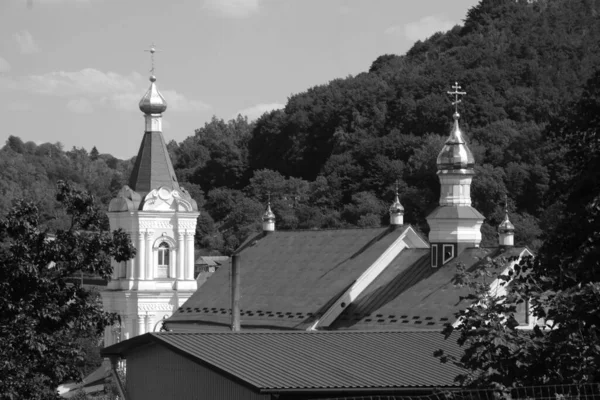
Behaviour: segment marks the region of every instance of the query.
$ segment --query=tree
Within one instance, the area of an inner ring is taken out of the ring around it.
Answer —
[[[96,161],[97,160],[99,156],[99,152],[96,147],[97,146],[93,146],[92,150],[90,152],[90,158],[92,161]]]
[[[83,378],[76,365],[85,359],[83,338],[99,337],[105,327],[112,324],[114,316],[103,312],[99,298],[70,277],[81,271],[109,279],[112,272],[111,259],[124,262],[136,254],[127,234],[121,230],[110,233],[100,228],[107,225],[105,215],[96,205],[92,196],[64,182],[58,181],[56,199],[62,206],[69,221],[68,227],[52,233],[40,223],[40,210],[32,203],[20,199],[0,223],[0,360],[0,399],[58,399],[56,389],[60,383]]]
[[[554,230],[549,232],[535,259],[525,259],[505,276],[500,276],[506,292],[493,297],[488,283],[471,279],[472,274],[461,273],[458,278],[474,290],[466,297],[472,301],[472,306],[458,313],[461,323],[456,330],[449,324],[444,331],[447,337],[457,330],[459,344],[464,347],[464,353],[459,358],[438,353],[442,360],[455,362],[467,371],[456,379],[467,386],[498,389],[504,392],[520,385],[567,384],[597,383],[600,379],[600,180],[598,172],[600,165],[600,70],[586,85],[581,99],[565,108],[564,117],[559,117],[550,127],[547,136],[555,141],[556,145],[567,149],[565,157],[572,176],[565,198],[564,210],[556,210],[556,216],[559,220]],[[515,316],[517,309],[526,303],[530,304],[533,316],[540,322],[533,330],[518,330]]]

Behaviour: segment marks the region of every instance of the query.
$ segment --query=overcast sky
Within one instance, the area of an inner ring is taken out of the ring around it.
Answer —
[[[165,139],[180,142],[214,116],[228,120],[241,113],[255,119],[267,110],[282,107],[289,96],[334,79],[367,71],[371,63],[382,54],[404,54],[414,42],[462,23],[468,9],[477,4],[476,0],[182,0],[0,0],[0,144],[4,144],[9,135],[19,136],[25,142],[62,142],[66,150],[75,146],[90,149],[95,145],[101,153],[110,153],[119,158],[130,158],[137,153],[145,124],[137,103],[149,85],[150,56],[145,50],[154,42],[160,51],[155,55],[157,84],[168,104],[163,127]]]

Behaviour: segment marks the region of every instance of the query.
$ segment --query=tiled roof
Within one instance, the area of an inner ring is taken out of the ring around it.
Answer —
[[[461,263],[471,270],[482,267],[487,258],[518,256],[525,249],[521,248],[513,248],[503,253],[499,248],[467,248],[457,258],[442,267],[434,268],[430,267],[430,257],[428,249],[405,249],[390,265],[338,318],[328,329],[424,329],[441,330],[445,323],[454,321],[456,312],[469,305],[465,302],[460,300],[460,296],[467,295],[467,289],[455,286],[454,281],[457,263]]]
[[[145,132],[130,178],[129,186],[135,191],[143,196],[152,190],[164,186],[171,189],[179,189],[179,185],[161,132]]]
[[[303,329],[333,302],[407,229],[373,228],[365,229],[288,231],[275,231],[250,243],[240,252],[241,320],[243,325],[297,329]],[[222,325],[225,329],[230,324],[230,263],[221,266],[213,275],[168,321],[173,322],[197,322]]]
[[[434,351],[442,349],[445,353],[458,356],[461,351],[453,335],[446,341],[440,332],[422,331],[406,332],[315,332],[211,333],[151,333],[108,347],[102,351],[103,356],[118,355],[126,358],[129,351],[148,343],[158,343],[210,368],[237,380],[252,388],[266,392],[330,389],[393,388],[454,387],[454,378],[463,371],[451,363],[443,364],[433,356]]]

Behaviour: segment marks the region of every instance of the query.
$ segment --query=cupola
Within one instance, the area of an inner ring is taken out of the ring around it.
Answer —
[[[499,245],[502,247],[509,247],[514,246],[514,236],[515,228],[509,219],[507,202],[506,201],[505,215],[504,219],[498,227],[499,241]]]
[[[453,115],[454,121],[452,129],[444,145],[437,158],[436,162],[438,171],[468,169],[473,169],[475,162],[473,155],[466,142],[463,136],[463,133],[459,125],[460,114],[456,111]]]
[[[151,83],[149,88],[146,92],[142,98],[139,103],[139,107],[141,111],[147,115],[156,114],[160,114],[166,111],[167,107],[166,101],[162,95],[158,90],[156,84],[156,78],[153,74],[149,79]]]
[[[395,226],[404,225],[403,217],[404,213],[404,208],[400,202],[399,198],[398,189],[398,185],[396,185],[395,199],[389,209],[390,219],[390,225]]]
[[[262,222],[263,232],[267,233],[268,232],[273,232],[275,229],[275,214],[272,212],[271,207],[270,200],[267,205],[267,208],[264,214],[263,213]]]
[[[452,103],[455,107],[453,126],[447,139],[437,158],[437,173],[440,183],[440,193],[439,206],[432,212],[426,218],[430,228],[429,239],[431,246],[431,267],[440,267],[451,261],[467,247],[479,247],[481,240],[481,226],[485,218],[472,206],[470,191],[472,179],[475,174],[475,161],[473,155],[468,146],[459,124],[460,115],[457,106],[461,101],[458,97],[467,93],[459,91],[461,87],[456,83],[453,87],[454,91],[447,93],[455,97]]]

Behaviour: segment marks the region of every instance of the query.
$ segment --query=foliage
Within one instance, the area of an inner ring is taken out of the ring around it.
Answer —
[[[443,361],[453,361],[468,371],[457,378],[459,382],[469,386],[498,389],[502,391],[521,385],[597,383],[600,379],[600,182],[598,172],[600,165],[600,71],[589,80],[580,99],[567,107],[565,113],[550,125],[548,135],[554,137],[563,149],[571,178],[568,188],[563,187],[564,206],[554,230],[550,232],[535,259],[528,258],[515,267],[507,276],[501,277],[507,292],[495,297],[487,284],[470,282],[472,306],[458,314],[462,322],[458,329],[458,341],[464,348],[464,354],[458,358],[438,353]],[[526,302],[530,304],[533,316],[539,323],[533,330],[516,330],[515,311]],[[445,332],[448,337],[455,329],[447,325]],[[469,280],[470,274],[461,274],[462,281]]]
[[[110,260],[124,261],[133,257],[136,252],[125,232],[119,231],[110,233],[100,229],[106,225],[105,216],[94,202],[93,196],[59,180],[56,199],[64,208],[69,222],[67,227],[52,232],[41,223],[40,209],[30,201],[18,200],[0,224],[0,359],[4,361],[0,365],[0,399],[44,399],[57,398],[56,389],[60,383],[71,380],[79,380],[82,376],[77,364],[83,362],[85,354],[84,338],[97,339],[105,327],[112,323],[113,316],[103,312],[101,302],[96,294],[82,287],[77,280],[70,279],[76,272],[91,273],[108,279],[112,271]]]
[[[393,199],[393,187],[397,180],[406,212],[405,221],[427,233],[426,217],[435,207],[440,196],[435,161],[452,123],[450,102],[446,92],[456,80],[468,94],[460,105],[461,125],[476,159],[477,171],[472,187],[472,202],[487,218],[483,229],[485,246],[496,242],[495,229],[502,217],[501,205],[508,194],[511,218],[517,229],[517,244],[537,249],[563,212],[566,192],[574,178],[560,137],[550,134],[565,105],[582,95],[584,84],[600,63],[600,25],[597,20],[599,0],[482,0],[468,11],[463,25],[418,42],[404,55],[383,55],[374,60],[368,72],[332,81],[290,96],[284,109],[268,112],[252,123],[240,116],[228,121],[215,117],[179,144],[171,140],[167,147],[179,179],[213,221],[212,230],[197,237],[196,242],[208,252],[223,252],[260,228],[260,218],[268,192],[272,193],[278,229],[368,226],[387,223],[386,209]],[[5,213],[15,198],[25,197],[38,203],[44,219],[56,220],[56,203],[45,195],[56,179],[68,179],[84,185],[106,206],[127,179],[134,160],[121,161],[95,150],[74,149],[65,152],[60,144],[39,145],[11,136],[0,153],[0,212]],[[210,191],[230,191],[229,199],[245,205],[244,217],[237,221],[225,209],[209,198]],[[386,205],[357,215],[354,195],[367,192]],[[301,186],[289,189],[293,179]]]

